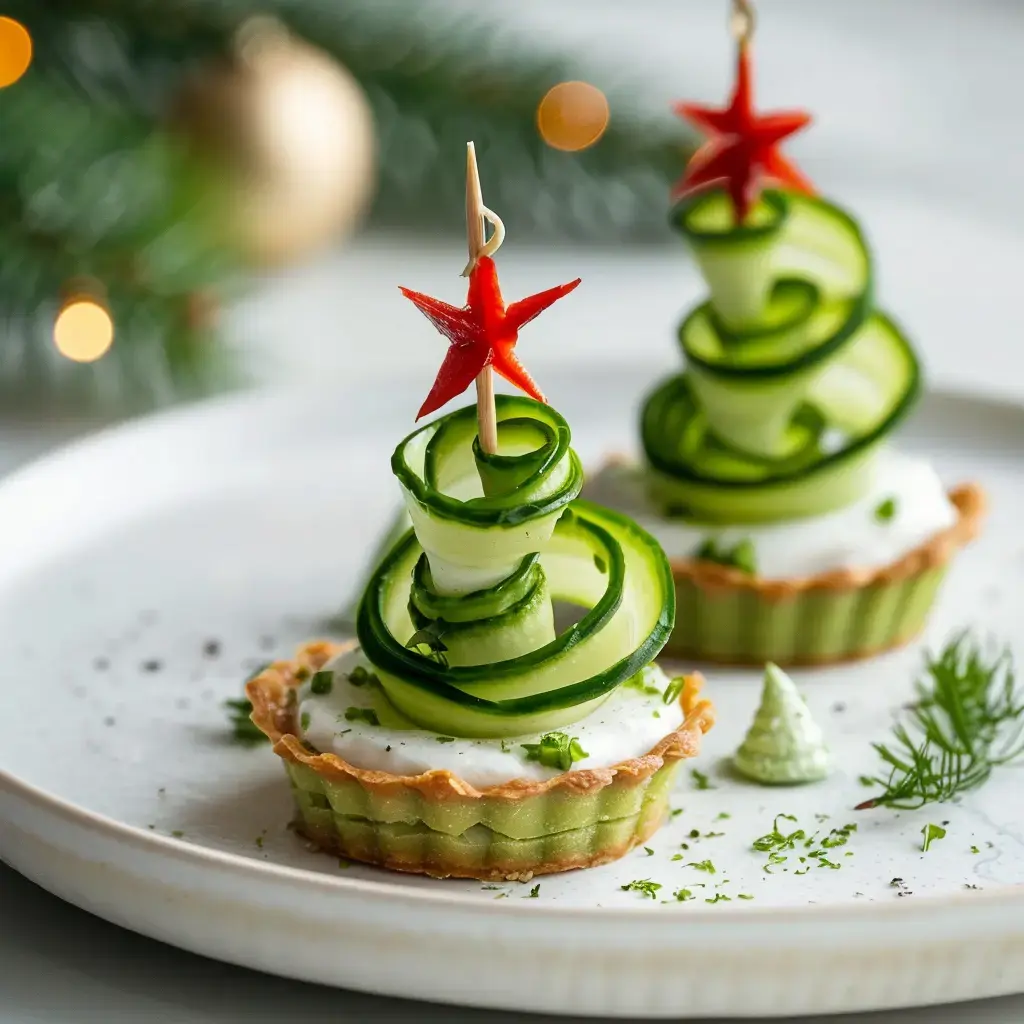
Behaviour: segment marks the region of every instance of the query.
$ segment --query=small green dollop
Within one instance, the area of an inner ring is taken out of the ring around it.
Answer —
[[[761,702],[747,735],[734,756],[733,764],[740,773],[754,781],[769,785],[781,785],[807,783],[825,778],[830,770],[830,755],[820,728],[813,720],[792,679],[776,665],[769,662],[766,666]]]

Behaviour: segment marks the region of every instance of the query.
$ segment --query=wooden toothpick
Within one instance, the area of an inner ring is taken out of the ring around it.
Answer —
[[[485,221],[483,200],[474,144],[471,140],[467,145],[466,201],[467,236],[469,260],[462,276],[469,277],[485,246]],[[480,447],[485,453],[496,454],[498,450],[496,414],[492,369],[490,365],[485,365],[476,378],[476,386],[478,421],[478,435]]]

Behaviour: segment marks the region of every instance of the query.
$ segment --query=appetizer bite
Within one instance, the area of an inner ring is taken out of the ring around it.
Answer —
[[[587,495],[632,515],[661,542],[671,558],[679,612],[669,650],[674,654],[729,663],[828,663],[874,654],[910,640],[922,628],[950,559],[980,528],[986,500],[973,482],[946,491],[930,462],[889,446],[889,436],[910,410],[921,388],[918,361],[904,333],[874,302],[871,257],[855,218],[816,194],[805,176],[778,150],[779,143],[810,121],[804,112],[760,114],[753,110],[749,4],[737,4],[738,80],[725,110],[681,103],[676,110],[708,135],[675,190],[672,223],[687,238],[711,295],[684,318],[678,333],[686,370],[660,383],[642,404],[641,427],[644,465],[613,459],[588,484]]]
[[[292,661],[273,664],[246,686],[254,722],[273,742],[295,791],[298,830],[324,851],[402,871],[486,879],[518,879],[611,861],[647,839],[666,818],[671,780],[680,760],[694,756],[714,716],[697,676],[671,679],[654,664],[674,623],[674,585],[667,560],[657,541],[625,516],[579,499],[583,476],[566,421],[550,407],[513,352],[519,328],[576,287],[578,280],[505,306],[492,256],[504,237],[500,219],[483,207],[472,143],[468,155],[469,297],[463,309],[404,289],[404,293],[452,343],[419,417],[435,411],[476,382],[477,404],[440,417],[402,439],[390,461],[413,525],[373,570],[357,614],[358,646],[310,643]],[[493,395],[493,369],[531,397]],[[556,612],[575,608],[571,623],[556,629]],[[485,242],[484,217],[496,228]]]

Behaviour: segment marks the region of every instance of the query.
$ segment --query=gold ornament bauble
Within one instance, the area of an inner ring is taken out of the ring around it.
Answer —
[[[375,141],[373,117],[364,93],[353,77],[324,52],[293,36],[276,21],[260,17],[245,23],[236,35],[233,53],[190,78],[175,109],[175,122],[200,153],[217,161],[229,174],[224,210],[227,231],[252,261],[261,264],[282,264],[300,259],[351,231],[368,205],[375,182]]]

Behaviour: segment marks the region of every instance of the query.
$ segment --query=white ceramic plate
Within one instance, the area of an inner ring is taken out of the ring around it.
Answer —
[[[712,670],[709,687],[721,716],[699,763],[716,788],[698,792],[687,778],[674,803],[685,810],[643,850],[607,868],[542,879],[538,898],[525,898],[530,888],[408,878],[354,866],[308,851],[286,827],[291,808],[283,773],[269,749],[242,750],[227,741],[221,700],[236,695],[249,668],[311,636],[342,606],[397,495],[386,458],[406,429],[423,387],[361,383],[326,394],[244,396],[151,419],[79,443],[19,473],[0,486],[4,555],[0,565],[0,856],[49,890],[110,920],[196,952],[276,973],[370,991],[493,1007],[629,1017],[799,1014],[942,1002],[1024,989],[1024,807],[1019,798],[1022,773],[1008,768],[963,803],[903,814],[849,810],[865,793],[857,777],[875,766],[870,741],[884,738],[921,660],[920,646],[860,665],[798,674],[842,767],[828,783],[802,789],[768,790],[735,782],[722,767],[757,704],[757,675]],[[947,479],[979,478],[990,491],[994,508],[985,536],[956,562],[925,640],[936,645],[961,625],[977,624],[1024,649],[1024,545],[1016,525],[1024,498],[1024,408],[942,394],[928,398],[903,437],[906,445],[933,453]],[[548,393],[574,426],[576,446],[587,461],[630,442],[633,398],[651,382],[649,371],[625,369],[546,378]],[[769,874],[751,844],[781,811],[814,830],[858,822],[855,838],[833,858],[841,868]],[[925,822],[948,822],[948,836],[922,855],[919,832]],[[631,879],[654,879],[670,904],[619,889]],[[717,867],[714,876],[684,865],[707,858]],[[699,895],[683,905],[670,899],[683,886]],[[720,836],[689,840],[692,828]]]

